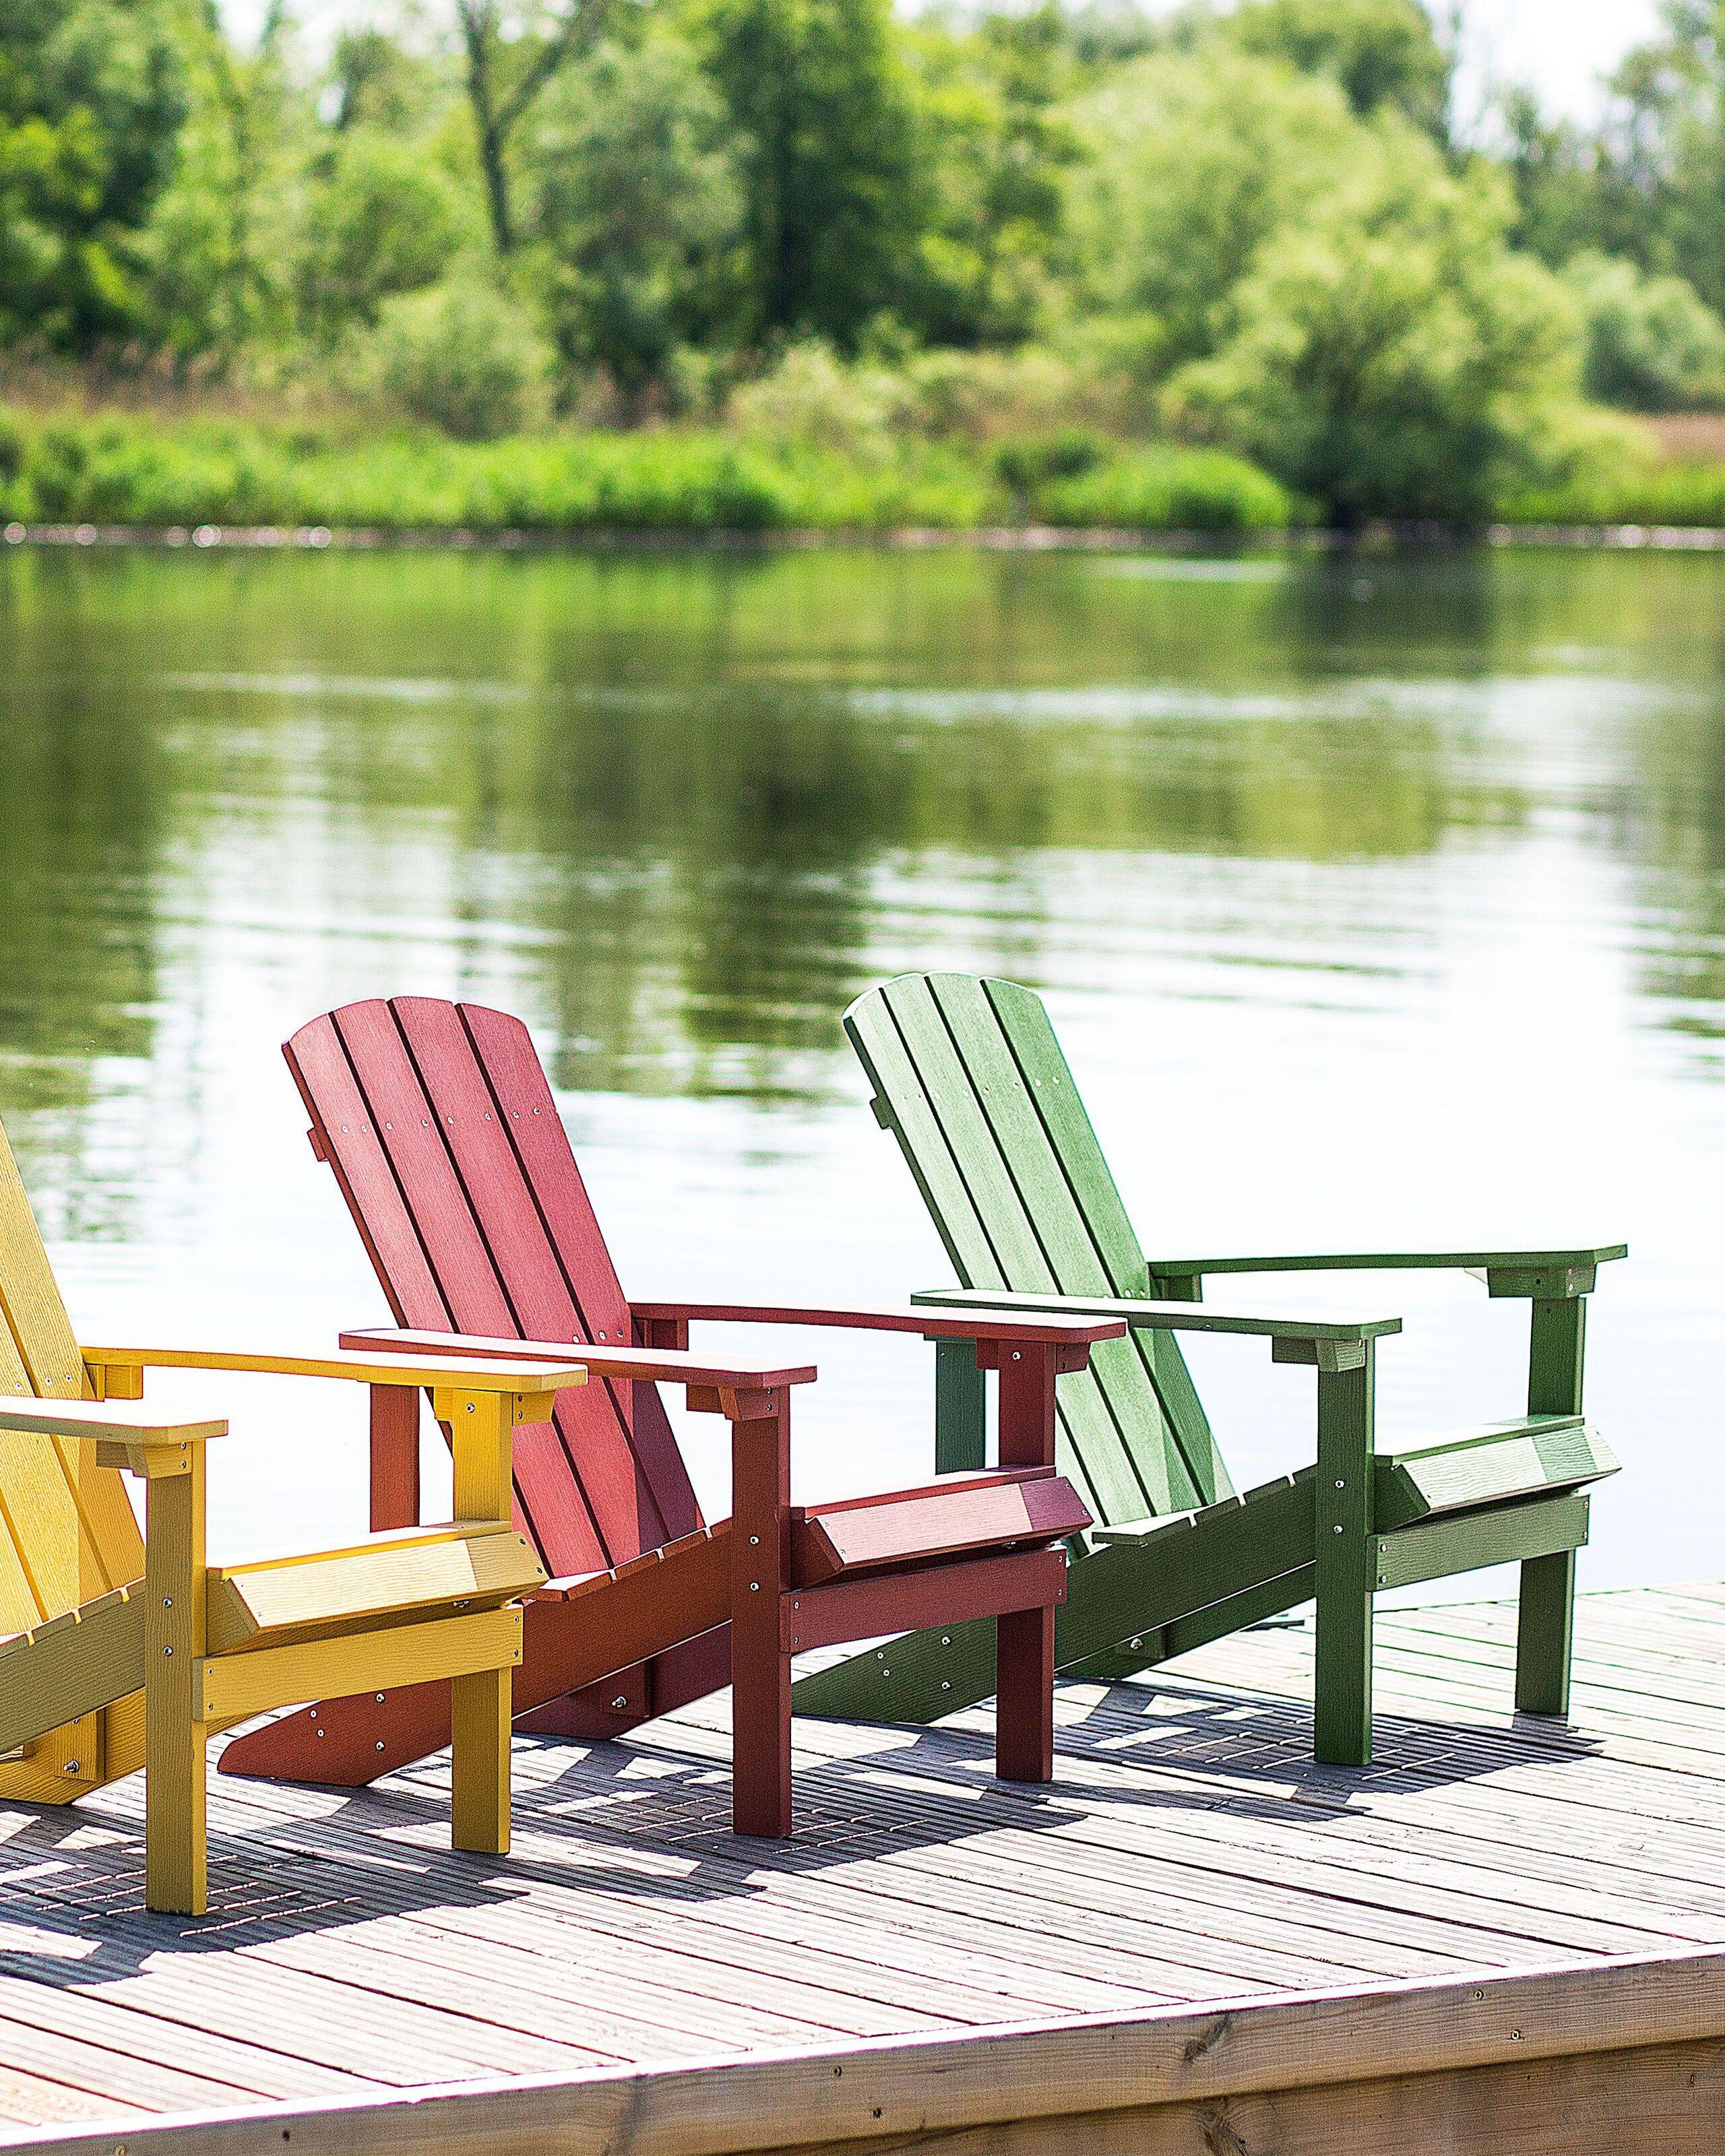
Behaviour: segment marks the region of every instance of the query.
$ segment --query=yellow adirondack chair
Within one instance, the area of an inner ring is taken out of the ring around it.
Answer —
[[[198,1915],[206,1905],[204,1739],[273,1707],[446,1678],[454,1681],[453,1840],[458,1847],[501,1854],[508,1846],[511,1671],[521,1657],[521,1597],[547,1577],[512,1517],[512,1431],[550,1420],[558,1389],[586,1381],[580,1366],[440,1359],[422,1368],[355,1353],[295,1357],[187,1350],[78,1346],[9,1145],[0,1130],[0,1798],[60,1804],[144,1766],[146,1769],[146,1905],[158,1911]],[[148,1367],[239,1370],[356,1381],[374,1386],[374,1407],[423,1385],[454,1436],[454,1522],[377,1537],[353,1548],[228,1568],[205,1563],[204,1446],[228,1432],[225,1420],[154,1416],[139,1404]],[[141,1536],[120,1470],[144,1479],[146,1524]]]

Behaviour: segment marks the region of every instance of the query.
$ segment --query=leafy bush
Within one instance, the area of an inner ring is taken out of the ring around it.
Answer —
[[[1156,395],[1165,427],[1242,452],[1343,526],[1375,516],[1473,521],[1487,514],[1500,492],[1548,470],[1553,439],[1573,439],[1580,405],[1579,312],[1558,280],[1508,245],[1508,190],[1480,160],[1457,166],[1385,95],[1372,119],[1358,117],[1336,80],[1299,75],[1224,41],[1199,39],[1191,49],[1158,52],[1122,69],[1086,110],[1093,162],[1075,183],[1074,223],[1082,248],[1095,347],[1111,331],[1116,352]],[[1302,4],[1254,8],[1240,28],[1322,17]]]
[[[1050,482],[1081,477],[1107,460],[1110,444],[1092,429],[1070,426],[1043,436],[1004,442],[995,449],[993,462],[1002,480],[1014,493],[1024,496]]]
[[[1587,341],[1584,380],[1589,393],[1621,409],[1652,413],[1725,408],[1725,326],[1685,279],[1673,275],[1644,275],[1630,262],[1589,251],[1574,259],[1563,274],[1583,309]]]
[[[1052,475],[1031,493],[1032,511],[1044,521],[1058,525],[1235,534],[1282,530],[1296,519],[1296,506],[1283,487],[1253,465],[1220,451],[1168,447],[1145,449],[1073,475]]]
[[[1498,508],[1504,521],[1522,523],[1598,526],[1625,526],[1715,528],[1725,526],[1725,465],[1717,462],[1660,461],[1645,439],[1630,434],[1615,457],[1594,453],[1577,459],[1573,468],[1546,484],[1524,488],[1506,496]]]
[[[844,365],[829,345],[816,340],[792,346],[771,372],[732,393],[726,416],[742,433],[781,444],[824,448],[869,464],[887,463],[894,454],[895,438],[911,421],[915,393],[903,377],[881,367]]]
[[[1008,439],[1050,438],[1070,424],[1115,432],[1127,431],[1144,416],[1142,401],[1132,396],[1120,369],[1086,352],[1083,363],[1047,347],[1031,346],[1011,352],[937,350],[915,355],[904,363],[901,372],[912,399],[916,424],[932,438],[981,444]]]
[[[359,346],[357,371],[407,413],[462,440],[488,440],[517,431],[540,415],[552,362],[547,344],[520,305],[502,291],[478,280],[465,280],[386,302],[375,328]]]
[[[1434,145],[1388,116],[1362,132],[1356,154],[1304,216],[1267,239],[1231,298],[1229,331],[1211,356],[1184,367],[1167,386],[1168,411],[1249,454],[1342,526],[1376,516],[1473,522],[1487,515],[1504,487],[1533,477],[1579,403],[1574,314],[1552,273],[1504,245],[1507,203],[1490,176],[1451,175]]]

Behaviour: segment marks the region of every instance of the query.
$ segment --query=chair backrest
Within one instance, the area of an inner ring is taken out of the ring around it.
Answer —
[[[1012,1291],[1143,1296],[1151,1291],[1145,1260],[1040,999],[1019,984],[963,975],[903,975],[862,995],[846,1012],[844,1024],[874,1087],[876,1118],[896,1137],[963,1286]],[[1116,1522],[1189,1508],[1229,1494],[1231,1487],[1178,1346],[1170,1333],[1137,1332],[1096,1347],[1087,1371],[1060,1380],[1060,1462],[1103,1521]]]
[[[77,1441],[0,1432],[0,1635],[23,1631],[143,1574],[143,1544],[119,1470],[96,1466],[88,1447]],[[89,1396],[85,1367],[9,1143],[0,1129],[0,1394],[73,1399]]]
[[[629,1344],[632,1317],[530,1036],[518,1019],[480,1006],[407,997],[350,1004],[300,1029],[283,1051],[311,1117],[313,1144],[335,1173],[398,1322],[411,1328],[572,1342]],[[555,1424],[516,1433],[514,1473],[518,1512],[549,1571],[557,1577],[621,1563],[701,1525],[700,1509],[656,1387],[598,1382],[561,1394]]]

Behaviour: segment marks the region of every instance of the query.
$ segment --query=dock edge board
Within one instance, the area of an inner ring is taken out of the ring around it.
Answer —
[[[1675,1953],[1598,1958],[1537,1970],[1432,1979],[993,2027],[960,2036],[914,2036],[566,2076],[470,2081],[374,2099],[288,2106],[0,2135],[0,2148],[90,2156],[718,2156],[844,2148],[859,2156],[906,2146],[1019,2156],[1057,2145],[1065,2156],[1269,2149],[1378,2156],[1384,2148],[1582,2155],[1659,2122],[1661,2156],[1717,2150],[1725,2140],[1725,1950],[1707,1947]]]

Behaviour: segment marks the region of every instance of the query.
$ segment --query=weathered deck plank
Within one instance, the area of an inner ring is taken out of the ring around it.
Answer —
[[[1315,1767],[1310,1755],[1311,1629],[1284,1625],[1216,1644],[1141,1685],[1062,1689],[1055,1788],[1030,1792],[993,1782],[985,1711],[933,1732],[798,1724],[798,1836],[788,1845],[739,1842],[730,1835],[723,1708],[710,1702],[614,1746],[521,1745],[514,1854],[495,1861],[447,1849],[447,1760],[431,1760],[364,1794],[212,1780],[212,1915],[195,1922],[142,1912],[141,1791],[134,1779],[65,1811],[0,1810],[0,2142],[24,2142],[115,2118],[131,2121],[392,2096],[436,2082],[491,2087],[496,2076],[578,2077],[751,2052],[927,2046],[1083,2016],[1133,2016],[1215,1999],[1404,1984],[1413,2015],[1432,1983],[1725,1948],[1725,1587],[1584,1596],[1573,1726],[1512,1716],[1511,1604],[1379,1614],[1378,1759],[1364,1771]],[[1564,2072],[1551,2066],[1539,2102],[1561,2102]]]

